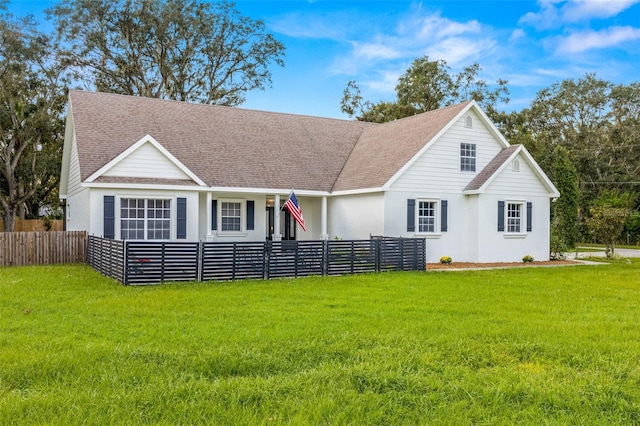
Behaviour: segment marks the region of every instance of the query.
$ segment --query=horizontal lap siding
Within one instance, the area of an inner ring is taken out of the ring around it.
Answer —
[[[512,196],[526,197],[529,196],[544,196],[549,194],[533,171],[523,158],[519,157],[520,171],[514,172],[511,163],[495,178],[487,188],[487,192],[503,195],[507,197]]]
[[[161,176],[166,179],[186,179],[190,178],[162,153],[150,143],[145,143],[105,173],[104,176],[155,178]]]
[[[392,186],[393,190],[417,192],[422,194],[432,192],[438,193],[455,191],[459,192],[463,188],[498,154],[502,147],[490,132],[483,126],[478,118],[474,116],[474,128],[465,128],[462,119],[452,127],[426,151],[424,155],[416,160]],[[476,144],[476,172],[460,172],[460,143],[471,143]]]

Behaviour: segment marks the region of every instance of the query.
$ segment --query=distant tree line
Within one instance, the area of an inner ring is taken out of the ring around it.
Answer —
[[[574,246],[577,241],[598,241],[607,245],[612,253],[616,242],[640,244],[640,83],[616,84],[600,79],[594,74],[587,74],[582,78],[564,80],[538,92],[530,107],[509,113],[498,111],[498,104],[509,102],[508,82],[502,79],[490,84],[479,77],[480,68],[478,64],[467,66],[459,73],[453,73],[444,60],[433,61],[426,56],[414,61],[411,66],[398,80],[395,100],[372,102],[364,99],[355,80],[348,83],[341,101],[341,111],[359,120],[377,122],[387,122],[471,99],[475,99],[505,136],[513,144],[524,144],[557,186],[562,196],[552,208],[552,251],[559,254]]]

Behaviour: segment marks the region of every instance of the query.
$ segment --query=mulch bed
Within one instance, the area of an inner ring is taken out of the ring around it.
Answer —
[[[485,263],[457,262],[452,262],[451,264],[447,265],[439,263],[427,263],[427,270],[467,269],[492,268],[532,267],[539,266],[550,266],[569,265],[578,264],[581,263],[573,260],[555,260],[553,261],[536,261],[528,263],[522,262],[507,262]]]

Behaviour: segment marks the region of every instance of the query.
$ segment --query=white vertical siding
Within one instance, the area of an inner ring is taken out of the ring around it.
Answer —
[[[104,173],[104,176],[155,178],[161,177],[167,179],[190,179],[185,173],[155,147],[150,143],[145,143],[110,169]]]

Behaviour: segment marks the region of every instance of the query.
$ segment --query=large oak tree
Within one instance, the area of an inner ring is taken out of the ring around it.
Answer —
[[[264,22],[240,15],[233,3],[224,1],[216,3],[199,0],[63,0],[47,12],[55,22],[60,43],[64,49],[63,54],[69,66],[73,67],[75,79],[85,82],[93,90],[176,100],[233,106],[244,103],[246,92],[271,86],[271,73],[268,68],[272,63],[283,66],[284,46],[265,30]]]
[[[61,114],[64,103],[64,93],[59,83],[60,70],[51,54],[54,50],[48,38],[38,32],[33,21],[29,18],[17,19],[5,12],[5,2],[0,2],[0,86],[0,206],[3,212],[5,231],[13,231],[15,217],[19,212],[23,216],[30,214],[37,217],[39,208],[43,203],[56,204],[59,175],[59,160],[62,144],[62,123]],[[40,194],[39,202],[30,202],[35,194]],[[31,206],[32,211],[26,212],[25,206]]]

